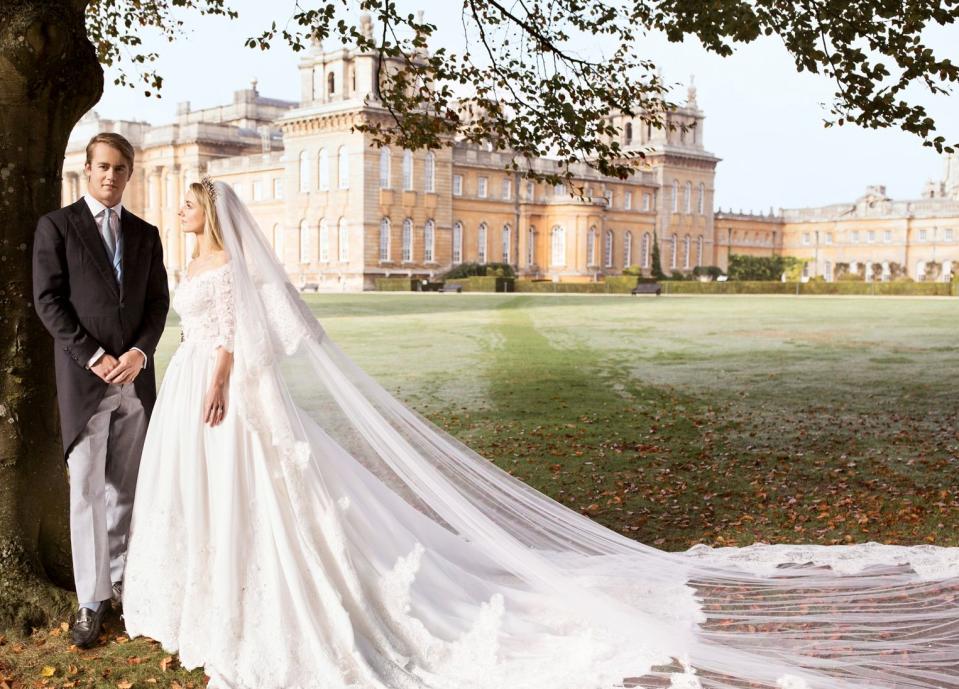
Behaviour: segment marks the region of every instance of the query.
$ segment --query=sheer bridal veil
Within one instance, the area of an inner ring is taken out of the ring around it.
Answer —
[[[508,667],[512,687],[547,687],[553,673],[581,671],[578,687],[669,686],[710,689],[777,688],[959,689],[959,549],[876,545],[817,547],[760,545],[739,549],[696,548],[684,553],[664,553],[607,529],[525,485],[392,396],[338,348],[304,304],[254,220],[229,186],[215,181],[217,212],[233,271],[237,328],[231,401],[249,425],[276,452],[273,474],[296,506],[305,552],[323,560],[342,558],[335,571],[353,573],[362,580],[381,576],[384,601],[393,600],[409,619],[394,631],[356,630],[397,650],[397,657],[424,668],[417,681],[424,687],[485,686],[476,676],[483,657],[489,668]],[[344,574],[343,591],[356,585]]]

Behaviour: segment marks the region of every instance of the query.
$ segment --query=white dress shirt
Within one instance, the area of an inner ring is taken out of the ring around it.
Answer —
[[[84,193],[83,197],[98,225],[103,222],[98,217],[107,207],[88,193]],[[105,354],[105,350],[100,346],[92,357],[87,361],[86,368],[90,368]],[[122,202],[119,202],[114,206],[109,209],[116,213],[119,235],[122,206]],[[142,350],[136,347],[131,347],[131,349],[140,352],[143,356],[143,362],[142,369],[147,368],[147,356]]]

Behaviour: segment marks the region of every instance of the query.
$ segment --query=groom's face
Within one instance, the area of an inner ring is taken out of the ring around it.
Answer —
[[[112,207],[121,201],[124,189],[132,173],[129,163],[118,149],[102,142],[96,144],[91,152],[90,161],[85,167],[85,171],[88,176],[88,192],[101,203],[108,207]]]

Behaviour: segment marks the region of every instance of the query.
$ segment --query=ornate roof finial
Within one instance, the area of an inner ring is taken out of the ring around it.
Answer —
[[[368,12],[363,12],[360,17],[360,32],[363,37],[368,40],[372,39],[373,31],[371,14]]]
[[[687,103],[690,105],[695,106],[697,101],[697,89],[695,85],[695,76],[691,74],[689,83],[687,91]]]

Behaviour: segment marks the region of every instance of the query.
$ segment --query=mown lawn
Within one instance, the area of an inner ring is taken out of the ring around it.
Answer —
[[[835,543],[869,541],[959,545],[959,437],[956,430],[959,382],[958,300],[929,298],[707,297],[638,298],[594,295],[357,294],[309,296],[310,305],[328,332],[350,356],[401,399],[516,476],[617,531],[666,549],[681,550],[700,542],[717,545],[746,544],[757,541]],[[76,653],[57,630],[38,630],[33,639],[0,641],[0,685],[78,687],[202,686],[202,672],[184,673],[156,645],[144,640],[127,641],[115,619],[103,646],[93,652]],[[180,336],[172,317],[157,361],[162,370]]]

